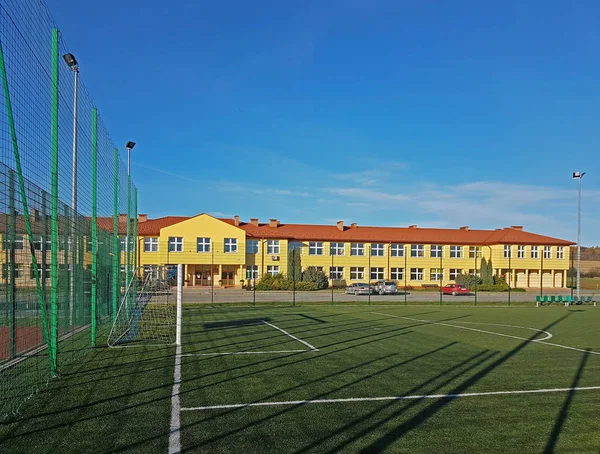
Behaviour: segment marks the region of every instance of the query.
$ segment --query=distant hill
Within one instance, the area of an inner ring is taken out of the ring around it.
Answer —
[[[596,246],[597,247],[585,247],[581,246],[581,260],[590,261],[600,261],[600,247]],[[576,257],[576,253],[577,249],[574,245],[571,249],[571,253]]]

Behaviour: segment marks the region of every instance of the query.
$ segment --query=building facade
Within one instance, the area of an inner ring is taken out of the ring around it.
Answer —
[[[416,287],[452,283],[459,273],[479,273],[482,258],[491,261],[494,275],[503,277],[512,287],[535,288],[562,288],[567,286],[567,274],[571,264],[570,247],[572,242],[524,231],[520,225],[494,230],[472,230],[465,226],[455,229],[438,229],[410,227],[373,227],[354,224],[347,226],[341,221],[334,225],[283,224],[274,218],[263,224],[257,218],[243,223],[237,216],[232,219],[219,219],[204,213],[193,217],[167,217],[149,220],[144,214],[138,218],[137,263],[148,271],[156,266],[184,264],[185,286],[204,286],[240,287],[256,281],[266,274],[288,273],[288,252],[294,249],[300,250],[301,268],[318,267],[330,278],[330,284],[345,285],[355,282],[382,280],[395,280],[401,285]]]

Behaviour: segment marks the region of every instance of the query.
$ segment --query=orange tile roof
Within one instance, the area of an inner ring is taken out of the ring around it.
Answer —
[[[301,241],[375,242],[390,243],[477,245],[510,244],[519,245],[545,245],[568,246],[575,244],[574,242],[528,232],[521,229],[511,227],[493,230],[482,230],[462,228],[458,229],[451,229],[403,227],[345,226],[342,231],[335,225],[291,224],[280,224],[276,227],[272,227],[267,223],[261,223],[257,226],[251,223],[239,222],[239,228],[245,231],[249,238],[276,238]],[[183,216],[167,216],[162,218],[152,219],[138,223],[138,235],[159,235],[162,228],[173,225],[191,218]],[[98,226],[112,232],[113,218],[98,218]],[[119,234],[125,235],[126,231],[126,220],[119,220]],[[216,218],[221,221],[235,226],[235,220],[228,218]]]

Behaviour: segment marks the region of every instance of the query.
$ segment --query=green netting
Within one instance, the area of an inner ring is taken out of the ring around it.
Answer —
[[[53,376],[60,374],[61,366],[80,357],[94,345],[98,337],[106,338],[123,293],[126,270],[122,264],[135,265],[135,242],[123,239],[134,210],[137,191],[133,185],[129,188],[127,171],[94,103],[81,80],[77,85],[77,102],[75,110],[75,73],[62,59],[69,49],[44,4],[38,0],[3,0],[0,5],[0,222],[2,275],[0,285],[0,420],[12,414]],[[77,151],[76,167],[73,163],[74,144]],[[75,141],[74,118],[77,122]]]

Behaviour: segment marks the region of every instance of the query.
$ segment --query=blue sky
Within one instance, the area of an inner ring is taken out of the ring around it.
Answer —
[[[139,190],[139,210],[153,217],[207,212],[219,216],[276,218],[285,223],[332,223],[338,220],[366,225],[492,228],[520,225],[531,231],[576,241],[577,185],[570,173],[584,170],[582,206],[582,245],[600,245],[600,58],[600,6],[596,0],[566,2],[561,0],[488,2],[460,0],[231,1],[143,0],[84,2],[77,0],[46,0],[67,44],[80,61],[82,77],[118,146],[131,139],[139,143],[132,154],[132,173]]]

